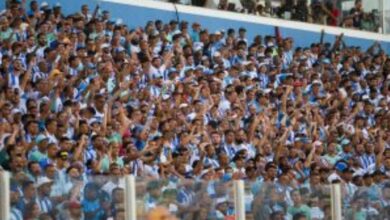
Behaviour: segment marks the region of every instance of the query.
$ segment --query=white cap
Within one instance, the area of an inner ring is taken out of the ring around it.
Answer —
[[[203,169],[200,175],[201,178],[205,177],[203,176],[210,172],[210,170],[209,169],[205,169],[204,171]]]
[[[306,60],[307,58],[307,56],[306,55],[302,55],[301,57],[300,55],[300,60]]]
[[[99,123],[100,124],[101,123],[98,119],[94,118],[90,119],[88,122],[89,126],[90,126],[94,123]]]
[[[214,57],[220,57],[221,55],[222,54],[218,51],[214,53],[213,56]]]
[[[120,46],[121,47],[116,48],[116,52],[119,52],[117,53],[125,51],[124,47]]]
[[[201,42],[195,42],[193,45],[194,50],[197,50],[194,48],[203,48],[204,44]]]
[[[179,105],[179,108],[184,108],[188,107],[188,104],[187,103],[183,103]]]
[[[43,97],[39,99],[39,103],[46,103],[50,102],[50,98],[46,96]]]
[[[183,33],[179,30],[175,30],[172,35],[175,35]]]
[[[216,199],[216,203],[217,205],[223,203],[227,202],[227,199],[224,197],[220,198],[218,198]]]
[[[333,173],[327,178],[329,179],[327,179],[329,183],[331,183],[336,180],[341,180],[341,179],[337,174]]]
[[[21,113],[20,109],[16,108],[14,108],[13,110],[12,108],[11,114],[16,114]]]
[[[170,97],[171,96],[167,94],[163,94],[165,95],[162,95],[162,99],[164,100],[168,100]]]
[[[200,45],[196,45],[198,46],[194,46],[194,51],[200,51],[204,48]]]
[[[80,103],[80,109],[86,109],[88,106],[86,103]]]
[[[43,177],[39,177],[36,184],[35,185],[36,188],[38,188],[45,184],[51,183],[54,181],[50,179],[49,178],[45,176]]]
[[[123,24],[123,20],[120,18],[116,20],[115,24],[118,25],[122,25]]]
[[[195,119],[196,117],[196,113],[194,112],[187,115],[187,120],[191,121]]]
[[[42,2],[40,6],[41,7],[46,7],[50,5],[46,2]]]
[[[110,47],[110,44],[106,43],[105,43],[101,45],[101,49],[108,48]]]
[[[322,144],[322,142],[320,141],[316,141],[312,144],[315,146],[321,146]]]
[[[312,85],[317,84],[322,85],[322,82],[319,80],[314,80],[312,83]]]
[[[267,94],[271,92],[273,90],[269,88],[262,90],[263,92]]]
[[[359,176],[361,177],[365,175],[366,173],[364,169],[358,169],[358,170],[354,172],[352,176],[354,177]]]
[[[245,66],[253,63],[251,62],[253,61],[244,61],[243,64]]]

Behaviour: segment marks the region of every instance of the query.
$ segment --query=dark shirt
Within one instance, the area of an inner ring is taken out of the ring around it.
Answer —
[[[353,26],[357,28],[360,28],[361,27],[361,23],[363,16],[363,12],[356,9],[357,8],[352,8],[350,11],[350,15],[353,15]]]

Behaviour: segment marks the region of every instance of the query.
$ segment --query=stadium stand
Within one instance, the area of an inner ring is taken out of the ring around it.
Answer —
[[[136,210],[138,219],[236,219],[238,210],[234,181],[244,181],[244,212],[247,219],[333,219],[331,184],[341,184],[342,214],[345,219],[389,219],[390,189],[390,64],[388,40],[378,41],[369,40],[367,36],[380,36],[369,32],[353,31],[343,34],[344,29],[331,29],[341,32],[334,38],[327,36],[326,27],[319,35],[311,33],[313,41],[305,42],[298,36],[284,36],[283,27],[273,27],[270,35],[252,30],[251,38],[244,24],[240,28],[223,27],[210,31],[203,22],[189,22],[183,19],[160,20],[157,13],[153,21],[141,20],[147,23],[141,27],[132,24],[129,18],[118,18],[103,4],[95,4],[95,9],[83,3],[78,10],[64,14],[62,4],[49,4],[45,2],[11,0],[0,16],[0,168],[10,173],[10,220],[32,219],[127,219],[126,197],[127,193],[125,176],[136,176]],[[368,33],[360,41],[352,38],[358,33]]]

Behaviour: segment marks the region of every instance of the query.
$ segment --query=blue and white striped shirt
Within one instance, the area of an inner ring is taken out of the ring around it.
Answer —
[[[42,213],[48,213],[52,211],[53,207],[53,205],[51,201],[48,197],[45,197],[41,198],[37,198],[36,201]]]
[[[17,208],[16,207],[12,207],[11,210],[10,220],[23,220],[23,215],[21,211]]]
[[[95,150],[91,144],[90,146],[85,149],[84,152],[84,162],[87,162],[89,160],[95,160],[97,158],[97,154]]]
[[[194,199],[194,192],[193,192],[190,190],[185,189],[181,189],[178,194],[177,197],[178,202],[182,205],[188,206],[192,204]]]
[[[365,169],[367,169],[371,165],[376,163],[376,158],[375,154],[363,154],[362,156],[358,156],[358,159],[362,168]]]

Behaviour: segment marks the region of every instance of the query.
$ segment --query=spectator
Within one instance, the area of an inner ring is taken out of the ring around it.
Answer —
[[[375,23],[375,18],[373,14],[371,13],[364,13],[361,20],[361,29],[364,30],[375,32],[377,29],[377,27]]]
[[[35,202],[31,202],[26,205],[26,210],[24,214],[23,219],[29,220],[33,220],[39,218],[41,209],[40,211],[38,204]]]
[[[101,192],[98,185],[94,183],[88,183],[85,187],[84,195],[84,199],[81,204],[82,204],[83,211],[85,218],[92,219],[98,219],[102,218],[105,214],[103,209],[101,209],[99,198]]]
[[[82,211],[82,207],[80,203],[77,201],[71,201],[66,204],[66,210],[65,210],[57,217],[60,219],[84,219],[84,215]]]
[[[292,18],[294,20],[302,21],[304,22],[308,21],[308,17],[309,11],[307,5],[307,1],[305,0],[299,0],[295,6],[293,11]]]
[[[207,2],[207,0],[192,0],[192,5],[202,7],[204,7]]]
[[[281,2],[281,5],[277,13],[279,17],[286,19],[291,19],[292,17],[292,13],[295,6],[294,1],[292,0],[286,0]]]
[[[17,206],[17,205],[19,201],[19,195],[20,197],[16,184],[12,185],[11,186],[10,196],[11,208],[10,212],[11,210],[10,216],[12,220],[22,220],[23,218],[23,213]]]
[[[229,4],[228,0],[220,0],[218,5],[218,9],[221,10],[228,10]]]
[[[311,18],[313,23],[318,24],[324,25],[326,21],[326,12],[322,9],[324,9],[324,6],[322,2],[318,0],[314,0],[316,1],[312,1],[311,8]]]
[[[53,203],[51,200],[50,196],[52,181],[46,177],[40,177],[37,182],[36,184],[37,194],[37,204],[35,203],[30,204],[30,208],[36,209],[35,208],[35,206],[39,207],[37,209],[45,213],[49,213],[53,211],[54,210]],[[31,214],[36,214],[35,212]],[[26,209],[28,206],[27,204]]]
[[[355,5],[350,11],[350,13],[349,13],[353,20],[353,25],[354,27],[359,29],[360,28],[362,24],[361,22],[363,18],[364,13],[362,5],[362,1],[360,0],[355,0]]]
[[[334,3],[335,2],[329,1],[327,2],[326,2],[325,6],[323,9],[324,11],[327,15],[327,25],[334,26],[338,26],[339,24],[339,18],[341,13],[340,13],[339,9],[337,9]]]
[[[247,12],[245,13],[253,14],[255,11],[256,2],[253,0],[242,0],[240,1],[242,6],[243,6],[243,9]]]

